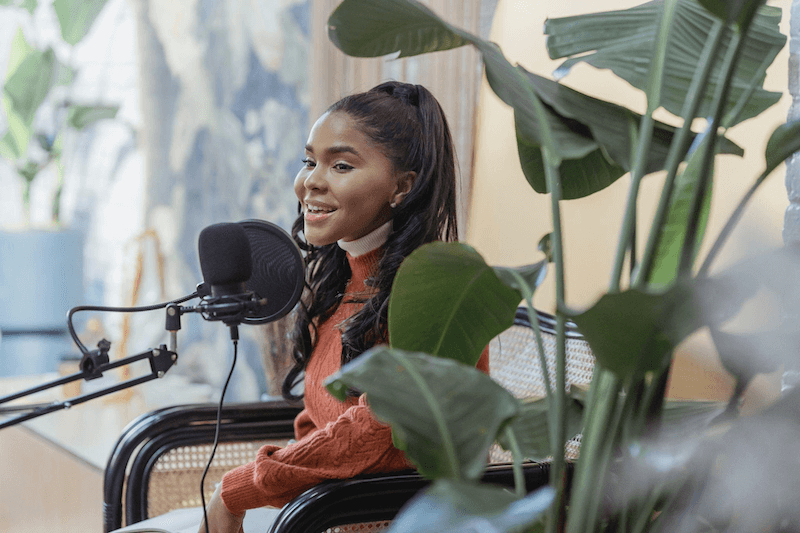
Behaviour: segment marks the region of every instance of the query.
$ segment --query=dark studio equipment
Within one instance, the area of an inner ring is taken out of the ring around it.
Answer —
[[[115,307],[83,306],[72,308],[67,315],[67,325],[74,342],[82,354],[78,372],[24,391],[0,398],[0,413],[17,415],[0,421],[0,429],[60,410],[161,377],[177,362],[177,332],[180,328],[180,317],[187,313],[199,313],[205,320],[222,322],[231,328],[232,338],[238,338],[238,324],[262,324],[282,318],[295,306],[303,290],[304,266],[300,251],[290,236],[277,225],[261,220],[246,220],[241,222],[215,224],[202,230],[198,243],[200,265],[204,280],[193,294],[170,302],[143,307]],[[136,312],[166,308],[166,328],[170,337],[169,343],[116,361],[109,361],[110,342],[104,339],[99,342],[96,349],[90,350],[81,342],[74,330],[72,316],[79,311]],[[83,379],[88,381],[102,377],[102,373],[146,359],[150,365],[150,374],[128,380],[104,389],[59,402],[8,407],[3,404],[52,388]],[[195,298],[200,298],[200,302],[193,306],[180,305]]]

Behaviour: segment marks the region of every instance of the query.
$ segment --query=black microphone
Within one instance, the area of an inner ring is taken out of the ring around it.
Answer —
[[[293,308],[301,296],[304,285],[304,264],[299,248],[288,233],[275,224],[261,220],[246,220],[236,223],[218,223],[202,229],[198,242],[199,259],[204,282],[198,285],[196,294],[203,299],[196,308],[181,308],[180,312],[200,312],[206,320],[221,320],[228,324],[261,324],[274,321],[284,316]]]
[[[254,293],[245,286],[252,273],[252,256],[248,237],[241,225],[234,223],[219,223],[207,227],[201,231],[198,242],[198,251],[201,269],[206,287],[205,295],[198,307],[206,320],[220,320],[229,325],[241,323],[244,317],[266,304],[266,298],[256,298]]]
[[[235,223],[219,223],[207,227],[202,230],[198,240],[198,252],[201,270],[204,280],[210,287],[212,297],[221,297],[246,293],[246,282],[250,279],[252,272],[252,258],[249,241],[242,226]]]

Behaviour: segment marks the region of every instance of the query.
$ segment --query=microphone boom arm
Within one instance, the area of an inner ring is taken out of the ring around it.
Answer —
[[[49,413],[70,408],[81,403],[162,377],[177,361],[178,357],[176,352],[167,349],[166,345],[162,344],[159,348],[153,349],[118,360],[109,363],[107,354],[110,343],[104,339],[98,343],[98,349],[85,354],[81,362],[81,371],[29,389],[0,398],[0,405],[4,403],[75,381],[82,379],[89,380],[101,377],[103,372],[146,359],[149,360],[151,372],[147,375],[125,381],[104,389],[59,402],[29,406],[0,407],[0,413],[29,410],[31,411],[4,421],[0,421],[0,430]]]

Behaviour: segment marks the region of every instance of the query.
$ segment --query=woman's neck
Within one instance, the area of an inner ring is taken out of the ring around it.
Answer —
[[[392,228],[392,220],[389,221],[361,238],[351,241],[347,241],[341,240],[337,241],[338,246],[345,251],[352,257],[357,257],[368,253],[380,247],[385,243]]]

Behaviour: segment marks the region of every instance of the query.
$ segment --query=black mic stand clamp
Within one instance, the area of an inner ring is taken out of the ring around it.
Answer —
[[[85,351],[80,362],[80,371],[56,380],[13,394],[0,398],[0,414],[11,412],[22,412],[22,414],[6,420],[0,420],[0,430],[49,413],[70,408],[81,403],[162,377],[177,362],[178,356],[174,348],[174,332],[181,327],[179,321],[175,330],[169,330],[173,336],[170,350],[166,345],[111,362],[108,355],[111,344],[106,338],[99,341],[96,350]],[[140,361],[148,359],[151,372],[146,375],[128,380],[98,391],[89,393],[63,401],[58,401],[47,404],[41,404],[1,407],[5,403],[81,379],[92,380],[101,377],[104,372]],[[168,309],[168,325],[170,324]]]
[[[84,378],[86,381],[102,377],[102,370],[103,366],[109,363],[109,358],[108,354],[111,344],[109,341],[104,338],[97,343],[97,349],[84,353],[79,364],[79,368],[84,374]]]

